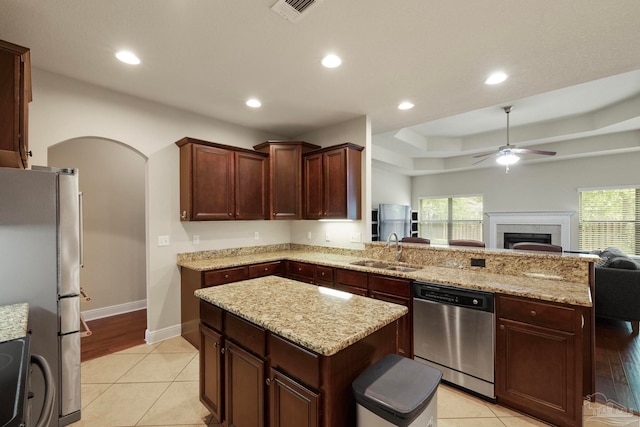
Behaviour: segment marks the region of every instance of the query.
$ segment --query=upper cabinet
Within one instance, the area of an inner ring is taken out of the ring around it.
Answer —
[[[325,148],[307,153],[303,155],[304,173],[304,208],[303,219],[349,219],[353,220],[361,218],[361,153],[364,148],[350,143]]]
[[[28,168],[28,145],[28,104],[32,99],[30,61],[30,50],[26,48],[0,40],[0,167],[7,167]]]
[[[180,219],[184,221],[267,219],[268,195],[267,181],[268,175],[268,158],[266,154],[190,138],[183,138],[175,143],[180,147]]]
[[[289,220],[302,218],[302,154],[321,147],[301,141],[268,141],[255,146],[254,150],[269,154],[269,203],[268,218],[276,220],[282,219]]]

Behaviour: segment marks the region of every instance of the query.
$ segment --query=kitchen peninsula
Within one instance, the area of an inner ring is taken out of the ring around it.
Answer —
[[[272,426],[285,425],[338,427],[355,425],[355,408],[351,388],[352,381],[366,368],[386,355],[397,352],[397,319],[407,313],[406,307],[275,276],[269,276],[199,290],[194,293],[200,299],[201,337],[201,400],[219,421],[226,420],[226,425],[249,426],[262,426],[267,412]],[[268,411],[263,405],[268,401]],[[221,354],[226,356],[223,364]]]
[[[259,277],[274,275],[396,303],[407,307],[408,313],[398,319],[398,353],[413,358],[413,308],[411,285],[414,281],[431,282],[491,292],[495,295],[495,352],[496,356],[495,393],[498,402],[559,426],[581,426],[583,397],[594,393],[594,323],[592,295],[594,283],[594,263],[600,258],[587,254],[560,254],[493,249],[404,244],[401,261],[395,263],[395,251],[378,242],[364,244],[364,251],[290,244],[179,254],[178,258],[182,279],[182,335],[198,348],[200,344],[199,319],[207,316],[194,292],[199,289]],[[379,260],[392,268],[379,268]]]

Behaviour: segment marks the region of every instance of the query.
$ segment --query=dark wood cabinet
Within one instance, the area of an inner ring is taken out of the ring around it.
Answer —
[[[250,353],[241,347],[227,340],[225,347],[225,409],[226,425],[238,427],[263,427],[265,422],[264,400],[265,375],[264,360]]]
[[[363,147],[348,143],[310,152],[303,156],[304,172],[304,211],[303,218],[308,219],[361,219],[361,153]]]
[[[306,263],[294,261],[287,261],[287,277],[298,281],[311,284],[315,284],[315,265],[313,264]]]
[[[201,381],[199,382],[200,390],[200,400],[216,419],[218,422],[222,422],[224,418],[224,400],[223,396],[224,384],[224,360],[223,356],[224,350],[224,340],[222,334],[210,328],[203,324],[200,325],[201,341],[199,354],[200,366],[200,373]]]
[[[30,49],[0,40],[0,167],[27,168],[30,153],[28,149],[28,105],[32,98],[30,54]]]
[[[315,284],[320,285],[318,286],[333,287],[334,285],[334,269],[335,268],[317,265],[315,267]]]
[[[369,296],[373,298],[405,306],[408,308],[409,312],[398,320],[398,354],[411,358],[413,357],[413,326],[412,309],[411,286],[411,280],[395,278],[371,274],[368,279],[369,291]]]
[[[498,296],[496,300],[497,331],[496,344],[496,367],[495,388],[498,401],[558,426],[582,426],[582,354],[582,312],[574,307],[514,297]]]
[[[280,276],[283,272],[283,262],[278,261],[263,263],[249,266],[249,279],[272,275],[276,275]]]
[[[180,147],[180,219],[184,221],[233,220],[266,219],[268,190],[266,185],[268,167],[266,154],[189,138],[183,138],[175,143]]]
[[[289,220],[302,218],[302,154],[321,147],[301,141],[268,141],[253,147],[257,151],[267,153],[269,157],[269,202],[268,217],[275,220],[282,219]]]
[[[343,269],[336,269],[335,276],[336,276],[335,283],[335,289],[363,296],[368,296],[368,273]]]
[[[270,368],[269,391],[269,410],[270,418],[269,427],[318,427],[320,424],[320,413],[319,406],[320,394],[295,381],[278,371]]]

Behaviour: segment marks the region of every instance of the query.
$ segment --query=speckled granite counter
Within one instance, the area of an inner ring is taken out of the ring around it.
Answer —
[[[540,253],[525,253],[512,251],[458,248],[419,247],[420,245],[404,244],[403,260],[420,269],[412,272],[393,271],[350,264],[363,258],[390,261],[393,255],[381,244],[367,244],[367,249],[362,251],[328,248],[306,247],[287,249],[279,247],[274,251],[236,252],[231,256],[224,252],[220,253],[213,252],[179,255],[178,265],[192,270],[204,271],[281,260],[297,261],[424,281],[429,281],[474,289],[590,307],[592,302],[589,286],[589,265],[599,259],[591,255],[560,255]],[[469,257],[486,259],[487,268],[469,267]]]
[[[16,304],[4,306],[0,306],[0,342],[8,341],[26,336],[28,329],[28,318],[29,308],[27,303],[22,303],[20,304]]]
[[[269,276],[197,290],[194,294],[203,300],[230,312],[321,355],[330,356],[347,347],[399,318],[408,312],[406,307],[369,298],[338,292],[342,296],[324,293],[325,291],[337,292],[331,289],[306,284],[276,276]]]

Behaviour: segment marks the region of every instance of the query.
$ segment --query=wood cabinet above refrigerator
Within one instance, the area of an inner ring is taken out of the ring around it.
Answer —
[[[28,158],[30,154],[28,150],[28,103],[32,101],[30,59],[30,49],[0,40],[0,167],[12,167],[24,169],[28,167]]]

